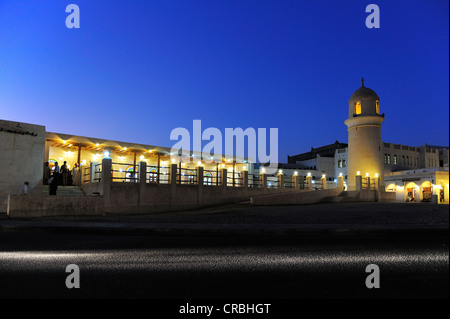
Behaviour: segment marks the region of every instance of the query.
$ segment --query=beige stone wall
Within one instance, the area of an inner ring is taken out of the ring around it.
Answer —
[[[44,160],[45,140],[45,127],[38,125],[0,120],[0,212],[6,214],[8,195],[18,195],[22,186],[25,181],[29,181],[28,191],[29,195],[42,193],[43,164]]]
[[[355,190],[355,177],[358,171],[364,178],[367,172],[370,177],[374,177],[377,172],[380,177],[384,178],[384,165],[383,158],[384,154],[381,139],[381,127],[376,125],[371,126],[368,125],[364,126],[358,126],[349,128],[348,166],[348,180],[349,190]],[[384,186],[384,180],[382,184]]]

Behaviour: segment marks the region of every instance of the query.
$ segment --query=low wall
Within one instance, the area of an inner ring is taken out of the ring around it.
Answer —
[[[293,193],[268,195],[263,197],[252,197],[250,201],[252,205],[262,205],[266,206],[271,205],[288,205],[311,204],[318,203],[322,202],[328,198],[337,196],[343,191],[340,189],[334,188],[336,189],[317,190],[304,190]]]
[[[248,188],[236,187],[209,186],[170,184],[161,184],[119,183],[110,183],[110,198],[109,202],[105,199],[105,212],[110,213],[146,213],[170,211],[198,208],[208,206],[249,200],[253,196],[263,196],[267,194],[274,194],[298,192],[298,190],[288,189]]]
[[[83,215],[99,215],[103,213],[103,198],[100,196],[60,196],[26,195],[27,196],[13,195],[8,196],[8,207],[7,214],[13,218],[41,217],[48,216],[60,216]]]
[[[103,195],[103,184],[99,182],[94,182],[96,183],[86,183],[81,185],[81,187],[86,195],[92,195],[95,193],[99,193],[97,194]]]
[[[383,191],[378,193],[378,201],[380,202],[384,202],[393,203],[398,201],[396,197],[396,193],[394,192],[383,192]]]

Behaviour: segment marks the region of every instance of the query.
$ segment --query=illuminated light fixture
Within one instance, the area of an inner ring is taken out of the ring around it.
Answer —
[[[195,154],[192,154],[192,157],[195,157]]]
[[[366,177],[369,177],[369,173],[366,173]]]
[[[175,159],[173,157],[171,160],[172,163],[175,163]]]
[[[86,165],[87,161],[86,160],[82,160],[82,165]]]
[[[150,154],[152,151],[153,150],[149,150]]]
[[[375,173],[375,177],[378,178],[379,176],[379,174],[377,173]]]
[[[144,155],[141,155],[140,158],[142,161],[144,159]]]
[[[341,173],[339,173],[339,176],[342,177],[344,175]]]
[[[295,170],[294,175],[297,176],[298,174],[297,170],[296,172]]]
[[[66,141],[64,139],[63,142],[62,140],[63,144],[66,144]]]
[[[213,158],[215,157],[210,157],[211,160],[215,159]]]
[[[122,148],[125,150],[127,150],[127,147]]]
[[[63,159],[62,157],[59,158],[61,162]]]
[[[199,161],[197,162],[198,166],[201,166],[203,164],[201,163],[203,162]]]
[[[263,173],[265,173],[265,168],[262,168],[261,171]]]
[[[96,147],[100,146],[99,145],[99,143],[96,143]]]
[[[358,171],[357,170],[356,175],[361,175],[360,171]]]
[[[110,154],[110,152],[108,151],[106,151],[102,154],[104,154],[104,158],[109,158]]]
[[[243,166],[243,170],[246,171],[247,170],[247,166]]]
[[[225,168],[225,164],[222,164],[222,168]]]
[[[323,173],[322,178],[325,178],[327,176],[324,174]]]
[[[69,147],[73,146],[71,145],[73,144],[69,144]]]
[[[312,180],[312,183],[315,184],[315,182],[316,181]]]
[[[119,169],[119,172],[123,172],[123,169]]]
[[[446,184],[446,187],[449,188],[449,184]]]
[[[282,170],[280,168],[279,173],[280,174],[282,174]]]
[[[307,174],[308,177],[311,177],[311,173],[309,171]]]

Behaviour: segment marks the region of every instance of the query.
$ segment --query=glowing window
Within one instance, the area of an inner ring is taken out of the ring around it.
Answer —
[[[355,106],[355,114],[361,114],[361,103],[359,102],[357,102]]]
[[[204,179],[204,184],[208,185],[212,185],[212,174],[208,172],[206,174],[205,172]]]
[[[377,99],[376,104],[376,113],[379,114],[379,102]]]

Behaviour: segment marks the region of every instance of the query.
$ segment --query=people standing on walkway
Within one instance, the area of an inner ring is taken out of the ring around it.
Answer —
[[[55,164],[53,174],[53,178],[56,179],[56,183],[60,184],[60,168],[57,161],[56,163],[55,161]],[[49,183],[51,183],[50,180]]]
[[[67,166],[67,162],[65,160],[63,164],[61,167],[62,183],[63,186],[66,186],[68,183],[68,175],[69,171]]]
[[[55,176],[55,172],[54,174],[52,174],[49,180],[49,195],[56,195],[57,190],[58,186],[58,179],[56,175]]]
[[[21,188],[20,193],[20,195],[27,195],[28,191],[28,187],[29,183],[28,181],[25,181]]]
[[[77,163],[75,163],[73,168],[72,171],[72,181],[74,186],[79,186],[79,181],[78,183],[79,175],[79,164]]]
[[[49,181],[51,171],[50,170],[49,163],[47,162],[44,163],[43,174],[43,183],[44,185],[48,185],[48,179]]]

